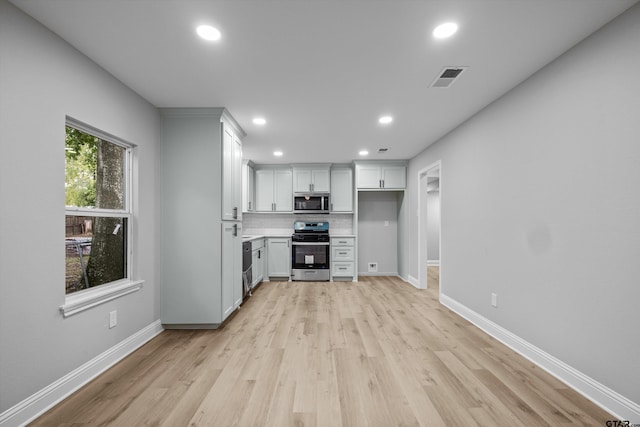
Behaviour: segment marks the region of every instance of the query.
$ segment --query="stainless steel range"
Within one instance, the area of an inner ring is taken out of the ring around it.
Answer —
[[[329,222],[310,222],[296,221],[294,224],[294,233],[292,237],[292,280],[301,281],[328,281],[330,278],[330,253]]]

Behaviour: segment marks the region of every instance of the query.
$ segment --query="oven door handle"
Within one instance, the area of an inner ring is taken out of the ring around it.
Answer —
[[[294,242],[296,241],[292,242],[292,245],[297,246],[329,246],[330,244],[330,242]]]

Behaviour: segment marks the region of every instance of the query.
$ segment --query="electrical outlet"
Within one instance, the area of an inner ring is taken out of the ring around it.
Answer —
[[[378,263],[376,262],[368,262],[368,272],[377,272],[378,270]]]
[[[109,313],[109,330],[117,325],[117,311],[114,310]]]
[[[491,296],[491,304],[492,306],[497,308],[497,295],[496,293],[492,293]]]

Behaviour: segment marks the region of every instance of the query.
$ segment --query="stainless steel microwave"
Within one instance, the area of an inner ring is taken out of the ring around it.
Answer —
[[[293,208],[293,213],[327,214],[330,212],[330,197],[329,193],[294,193]]]

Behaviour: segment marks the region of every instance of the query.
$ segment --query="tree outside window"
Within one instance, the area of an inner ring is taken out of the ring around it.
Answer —
[[[130,217],[128,192],[130,147],[115,138],[84,126],[68,122],[65,131],[66,176],[65,183],[66,212],[65,225],[66,282],[66,295],[129,277],[128,259],[129,221]]]

